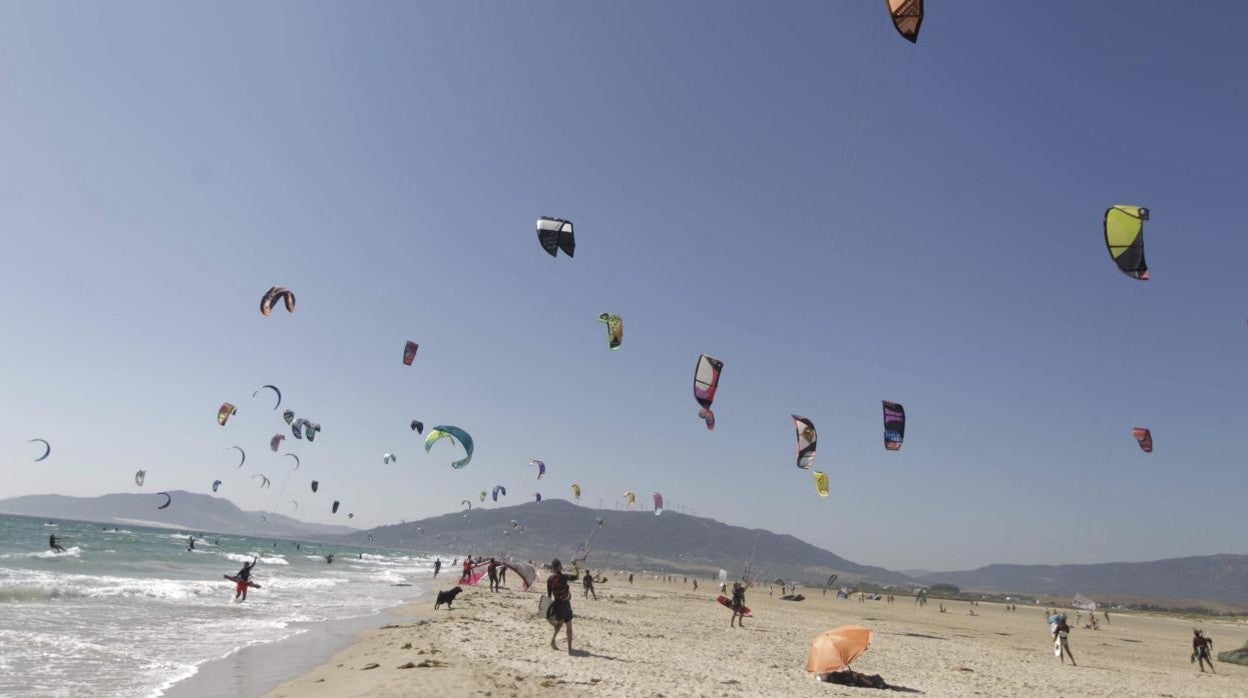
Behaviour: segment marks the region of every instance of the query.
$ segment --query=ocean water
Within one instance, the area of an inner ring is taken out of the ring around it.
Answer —
[[[177,681],[192,675],[199,665],[255,643],[274,642],[303,631],[291,623],[325,622],[368,615],[411,599],[430,578],[433,558],[379,549],[300,543],[301,551],[291,541],[208,534],[196,537],[195,551],[187,551],[187,533],[134,526],[76,522],[0,515],[0,696],[155,696]],[[247,602],[233,602],[234,585],[221,575],[234,574],[254,554],[261,558],[251,578],[263,588],[250,590]],[[57,554],[47,548],[49,534],[55,534],[66,552]],[[334,552],[334,563],[326,564],[323,554]]]

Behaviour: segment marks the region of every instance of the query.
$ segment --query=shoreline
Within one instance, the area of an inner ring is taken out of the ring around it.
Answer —
[[[357,641],[361,633],[385,624],[397,622],[402,618],[396,611],[410,603],[410,601],[365,615],[343,619],[292,623],[295,633],[280,640],[249,644],[233,650],[221,657],[203,662],[190,674],[156,690],[153,695],[165,698],[202,698],[207,696],[238,697],[261,696],[275,687],[316,667],[337,652]]]

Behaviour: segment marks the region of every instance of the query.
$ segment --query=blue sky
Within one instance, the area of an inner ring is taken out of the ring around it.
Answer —
[[[669,506],[796,535],[861,563],[948,570],[995,562],[1089,562],[1243,551],[1245,351],[1243,196],[1248,85],[1235,77],[1248,52],[1225,28],[1248,20],[1243,4],[971,2],[932,6],[917,47],[897,37],[878,2],[723,2],[353,3],[3,5],[0,10],[0,305],[4,395],[0,433],[7,494],[134,491],[133,470],[148,469],[147,490],[206,490],[214,478],[241,507],[271,509],[294,497],[304,517],[327,522],[333,497],[367,526],[440,513],[496,483],[507,485],[511,501],[568,496],[575,480],[589,505],[618,506],[623,490],[663,491]],[[1116,271],[1102,244],[1101,215],[1114,202],[1150,206],[1146,248],[1154,280],[1136,283]],[[305,466],[292,475],[266,442],[284,423],[250,392],[265,382],[280,385],[291,408],[325,426],[316,444],[291,442]],[[407,422],[459,424],[476,438],[477,456],[465,471],[451,471],[445,443],[427,456]],[[792,412],[811,417],[821,432],[816,468],[830,474],[832,496],[815,497],[809,473],[794,468]],[[697,418],[690,377],[701,351],[725,360],[713,434]],[[532,230],[537,215],[568,217],[577,223],[576,259],[544,255]],[[882,450],[880,399],[903,402],[909,415],[906,444],[897,454]],[[298,312],[261,318],[257,299],[273,283],[296,291]],[[624,316],[624,348],[608,352],[601,311]],[[1151,426],[1157,451],[1139,454],[1129,430]],[[34,435],[54,443],[49,460],[30,465]],[[226,399],[240,410],[225,429],[213,417]],[[399,362],[407,338],[422,344],[414,367]],[[262,471],[275,481],[272,491],[257,491],[247,478]],[[234,470],[227,446],[247,448],[247,466]],[[535,482],[528,459],[545,459],[549,475]]]

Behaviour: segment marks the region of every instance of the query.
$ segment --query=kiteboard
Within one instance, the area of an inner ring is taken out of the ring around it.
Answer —
[[[228,575],[223,575],[224,578],[235,583],[245,581],[236,576]],[[258,584],[249,580],[246,580],[248,587],[258,589],[262,586]]]
[[[552,626],[555,626],[557,622],[554,618],[549,615],[549,610],[552,600],[550,596],[545,594],[540,597],[538,610],[540,615],[546,619]]]
[[[736,610],[728,597],[721,595],[717,597],[718,603],[730,609]],[[751,609],[743,605],[740,610],[744,616],[751,616]]]
[[[1061,643],[1060,638],[1054,637],[1054,651],[1055,657],[1060,658],[1062,653]]]

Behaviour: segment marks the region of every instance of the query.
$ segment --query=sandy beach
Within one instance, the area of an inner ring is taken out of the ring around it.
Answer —
[[[703,579],[697,592],[679,576],[674,584],[638,576],[634,585],[616,573],[599,588],[599,600],[584,600],[576,585],[574,653],[549,648],[550,626],[536,614],[539,594],[511,588],[492,595],[486,588],[466,587],[451,611],[432,611],[432,593],[398,610],[401,620],[361,633],[357,641],[322,665],[268,693],[271,697],[449,695],[528,696],[556,689],[567,695],[641,696],[872,695],[874,690],[818,683],[804,668],[810,641],[821,631],[848,624],[863,624],[875,630],[872,648],[854,663],[856,671],[882,675],[890,685],[931,695],[1197,696],[1242,695],[1248,691],[1248,668],[1217,663],[1217,675],[1201,674],[1189,661],[1192,620],[1177,617],[1111,613],[1112,624],[1095,631],[1076,627],[1070,641],[1079,666],[1063,665],[1053,656],[1042,607],[1021,606],[1013,613],[1001,605],[982,603],[971,617],[967,602],[945,602],[948,613],[939,613],[937,599],[920,609],[910,597],[899,597],[891,607],[883,601],[840,600],[806,588],[804,602],[786,602],[757,587],[746,596],[754,615],[743,629],[729,628],[730,611],[714,602],[719,587]],[[1220,651],[1240,646],[1248,636],[1248,626],[1200,621]],[[435,587],[450,588],[450,579]]]

